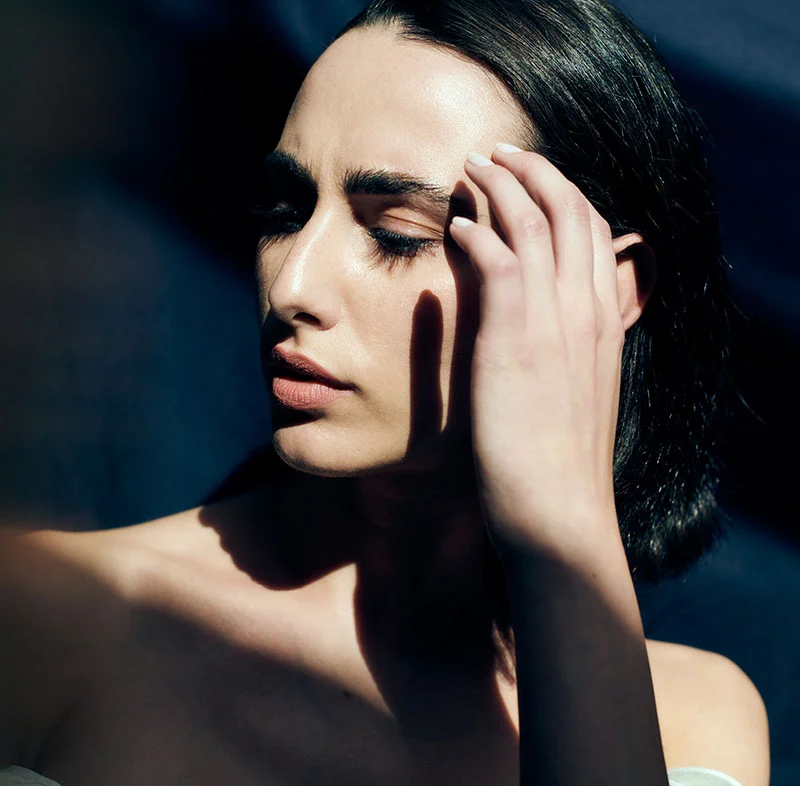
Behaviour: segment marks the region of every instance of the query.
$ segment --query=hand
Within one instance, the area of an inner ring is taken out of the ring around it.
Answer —
[[[471,259],[481,282],[480,319],[472,364],[472,409],[473,447],[479,486],[490,536],[499,554],[527,550],[567,553],[585,543],[590,550],[612,530],[619,537],[615,508],[612,471],[624,332],[618,299],[616,256],[609,225],[576,187],[539,153],[494,151],[493,163],[481,156],[470,156],[464,171],[487,196],[496,228],[457,219],[451,226],[452,237]]]

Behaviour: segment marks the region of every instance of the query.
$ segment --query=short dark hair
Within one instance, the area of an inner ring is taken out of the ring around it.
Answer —
[[[530,119],[528,147],[543,154],[577,185],[610,225],[614,236],[638,231],[655,253],[658,272],[656,287],[641,318],[626,333],[622,362],[622,383],[614,461],[615,504],[633,578],[651,581],[686,569],[714,542],[724,517],[717,500],[721,468],[716,456],[734,388],[730,373],[730,304],[717,215],[713,202],[699,119],[684,103],[663,60],[639,30],[618,9],[603,0],[375,0],[336,36],[358,27],[393,26],[400,38],[440,46],[487,68],[509,89]],[[501,603],[495,616],[508,644],[508,608]],[[490,565],[494,576],[501,580],[498,564]]]

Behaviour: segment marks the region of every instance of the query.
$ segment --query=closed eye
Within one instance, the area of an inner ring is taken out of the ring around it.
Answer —
[[[425,252],[433,249],[440,241],[434,239],[413,237],[393,232],[379,227],[369,230],[369,234],[377,244],[376,253],[378,263],[387,265],[390,271],[400,264],[407,268],[413,259]]]
[[[373,256],[378,264],[386,265],[391,272],[399,263],[407,267],[411,261],[422,253],[430,250],[439,243],[438,239],[414,237],[394,232],[381,227],[374,227],[366,230],[373,243]],[[270,207],[255,205],[251,211],[259,220],[260,242],[262,246],[299,232],[305,223],[303,216],[287,202],[280,202]]]

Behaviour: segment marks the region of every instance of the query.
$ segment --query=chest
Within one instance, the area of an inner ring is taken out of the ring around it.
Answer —
[[[84,696],[47,753],[45,773],[66,786],[134,786],[154,782],[207,786],[229,783],[264,786],[333,785],[436,786],[460,782],[501,786],[518,783],[518,734],[507,712],[507,702],[493,683],[463,685],[414,682],[381,661],[364,662],[356,648],[327,646],[325,635],[305,642],[297,631],[283,638],[283,647],[246,646],[212,629],[155,616],[139,620],[138,632],[90,682]]]

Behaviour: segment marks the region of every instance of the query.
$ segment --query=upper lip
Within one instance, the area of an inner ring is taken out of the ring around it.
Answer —
[[[300,375],[316,379],[331,387],[342,389],[347,389],[352,387],[338,379],[322,366],[304,355],[274,346],[265,365],[274,373],[288,370]]]

